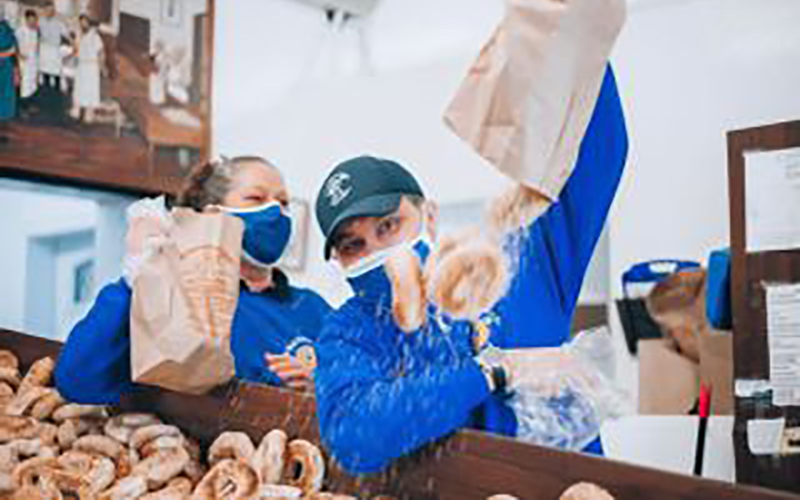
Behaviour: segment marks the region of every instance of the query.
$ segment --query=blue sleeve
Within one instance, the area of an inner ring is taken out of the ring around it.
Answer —
[[[609,65],[587,131],[582,141],[575,169],[556,203],[530,227],[528,239],[522,251],[521,259],[530,258],[532,252],[545,253],[540,257],[551,269],[552,283],[557,289],[552,291],[559,297],[564,311],[570,316],[579,296],[587,269],[604,226],[626,163],[628,147],[628,139],[623,111],[613,72]],[[538,282],[523,283],[522,289],[530,290],[543,284]],[[521,269],[534,267],[522,265]]]
[[[119,405],[122,393],[132,393],[134,386],[131,380],[130,357],[129,321],[132,292],[124,282],[120,280],[103,288],[89,312],[74,328],[61,352],[55,372],[55,383],[58,390],[67,400],[84,404],[102,404]]]
[[[312,324],[305,330],[305,336],[314,342],[320,337],[320,333],[323,327],[325,320],[332,310],[328,302],[315,292],[306,289],[305,302],[305,310],[308,314],[308,318]]]
[[[320,364],[315,374],[319,421],[323,441],[339,464],[351,473],[375,473],[388,466],[392,461],[458,429],[467,423],[473,409],[489,397],[489,389],[479,366],[469,358],[462,364],[412,375],[396,375],[380,369],[380,354],[367,345],[345,338],[338,326],[326,330],[317,348]],[[368,332],[363,338],[366,342],[370,338]]]

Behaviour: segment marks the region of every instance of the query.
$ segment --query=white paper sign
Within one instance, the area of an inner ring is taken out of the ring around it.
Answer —
[[[780,251],[800,248],[800,148],[775,151],[745,153],[745,164],[746,248],[748,252]]]
[[[784,417],[779,419],[758,419],[747,421],[747,434],[748,446],[751,453],[755,455],[771,455],[781,453],[782,441],[786,421]]]
[[[773,404],[777,406],[800,405],[800,283],[791,285],[774,285],[766,287],[767,315],[767,326],[770,368],[770,382],[773,387]]]

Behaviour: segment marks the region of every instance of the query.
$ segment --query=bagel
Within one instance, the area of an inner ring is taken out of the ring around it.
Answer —
[[[506,293],[510,280],[509,264],[501,246],[493,240],[476,233],[469,232],[457,237],[444,238],[441,247],[437,248],[425,268],[425,280],[428,292],[428,300],[452,318],[462,320],[476,320],[484,313],[490,310]]]
[[[50,385],[55,366],[55,362],[51,357],[47,357],[38,360],[31,366],[26,375],[22,380],[19,387],[18,392],[25,392],[34,387],[44,387]]]
[[[70,419],[86,418],[88,419],[93,418],[100,419],[108,417],[107,409],[103,406],[72,404],[68,404],[61,407],[53,413],[52,418],[55,422],[60,423]]]
[[[13,446],[9,445],[2,445],[0,448],[0,473],[6,473],[10,474],[19,463],[19,456]]]
[[[66,472],[81,477],[84,482],[85,480],[87,491],[94,495],[98,494],[112,485],[116,478],[116,468],[112,460],[107,457],[93,455],[79,451],[68,451],[57,459],[58,466]]]
[[[17,357],[13,352],[6,350],[0,350],[0,368],[11,368],[17,370],[19,369],[19,361]]]
[[[283,475],[288,438],[285,432],[279,429],[275,429],[266,434],[262,440],[258,448],[252,456],[251,465],[257,473],[262,484],[275,484],[279,483]]]
[[[21,382],[20,376],[19,372],[17,368],[9,367],[0,367],[0,381],[8,385],[14,389],[18,389]]]
[[[118,415],[108,420],[104,427],[105,434],[124,444],[129,443],[132,435],[138,429],[144,427],[161,424],[161,422],[155,415],[142,413],[131,413]]]
[[[578,483],[570,487],[561,495],[559,500],[614,500],[614,498],[609,492],[598,486],[592,483],[582,482],[583,483]]]
[[[12,475],[15,483],[21,488],[28,486],[37,486],[43,477],[47,477],[52,478],[52,474],[54,470],[58,469],[58,461],[54,458],[37,458],[29,459],[20,463],[15,468]]]
[[[212,467],[222,460],[229,458],[248,462],[256,451],[252,441],[248,435],[241,432],[232,432],[224,432],[218,436],[209,449],[208,458],[208,462]]]
[[[109,489],[103,492],[98,496],[98,500],[135,500],[146,494],[148,490],[146,479],[142,477],[131,476],[122,479],[117,482]]]
[[[183,447],[185,449],[185,439],[181,436],[173,436],[165,435],[147,442],[138,450],[142,458],[146,458],[159,451]]]
[[[58,392],[57,390],[51,389],[41,396],[30,409],[30,416],[38,420],[46,420],[60,407],[66,404],[66,402]]]
[[[287,460],[284,474],[287,479],[287,484],[298,487],[303,491],[304,495],[315,493],[321,490],[325,474],[325,463],[321,452],[318,447],[307,441],[303,440],[295,440],[290,442],[287,448]]]
[[[6,498],[6,495],[13,493],[16,489],[16,485],[10,472],[0,471],[0,498]]]
[[[99,455],[112,459],[116,464],[122,460],[123,455],[127,455],[125,448],[114,439],[103,435],[87,435],[77,439],[72,446],[72,450]]]
[[[135,465],[131,472],[131,476],[139,476],[145,478],[149,489],[156,489],[161,487],[166,484],[171,480],[180,475],[186,467],[190,460],[188,453],[184,448],[175,448],[173,449],[159,451]]]
[[[0,382],[0,398],[12,397],[15,395],[15,391],[13,387],[7,383],[5,382]]]
[[[427,315],[427,303],[422,268],[419,258],[412,249],[406,248],[393,254],[385,264],[386,273],[391,283],[392,289],[392,312],[395,323],[402,331],[410,333],[419,330],[425,323]]]
[[[42,387],[32,387],[26,390],[19,390],[16,395],[7,405],[5,409],[5,414],[12,416],[22,416],[28,413],[31,408],[41,399],[54,392],[53,389]]]
[[[292,486],[268,484],[266,485],[262,485],[258,491],[257,498],[262,499],[271,499],[290,500],[304,498],[302,490],[296,487]]]
[[[182,432],[177,427],[163,424],[156,424],[142,427],[137,429],[132,435],[129,442],[130,446],[138,451],[147,443],[161,437],[168,436],[182,436]]]
[[[187,500],[191,495],[193,487],[192,482],[186,478],[179,477],[172,480],[162,489],[158,491],[150,493],[140,498],[140,500]]]
[[[193,485],[197,485],[203,478],[207,474],[208,470],[198,459],[191,458],[184,469],[183,474],[191,481]]]
[[[36,439],[40,426],[39,422],[34,419],[29,417],[25,417],[4,415],[0,415],[0,444],[21,439]]]
[[[326,492],[319,492],[305,497],[305,500],[357,500],[356,498],[348,495]]]
[[[256,495],[259,489],[258,477],[255,471],[248,465],[240,461],[229,459],[224,459],[215,465],[197,486],[191,498],[193,500],[248,500]]]
[[[58,428],[56,425],[44,422],[38,425],[39,429],[38,428],[37,438],[41,441],[44,446],[51,447],[57,447],[57,442]]]
[[[129,476],[132,472],[133,468],[140,462],[140,457],[137,451],[131,448],[127,448],[122,453],[117,464],[117,473],[118,477],[123,478]]]

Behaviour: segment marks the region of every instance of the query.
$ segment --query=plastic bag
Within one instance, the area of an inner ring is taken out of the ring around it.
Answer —
[[[128,225],[127,250],[122,267],[122,276],[130,287],[143,262],[167,241],[167,237],[174,224],[171,216],[166,206],[166,199],[162,196],[157,198],[145,198],[130,205],[126,211],[126,217]]]
[[[510,383],[511,396],[508,403],[515,413],[518,423],[517,438],[531,443],[573,451],[581,451],[599,436],[601,426],[607,419],[618,418],[633,411],[631,400],[610,381],[613,374],[613,354],[610,335],[606,329],[598,329],[581,333],[570,343],[558,348],[499,351],[506,365],[511,367],[512,373]]]

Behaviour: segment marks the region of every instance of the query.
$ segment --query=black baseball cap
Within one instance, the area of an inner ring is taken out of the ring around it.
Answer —
[[[397,210],[404,195],[413,195],[424,197],[422,189],[411,173],[395,161],[368,156],[361,156],[340,163],[330,173],[323,184],[316,201],[316,216],[325,239],[324,256],[326,260],[330,258],[333,237],[344,222],[359,217],[382,217]]]

